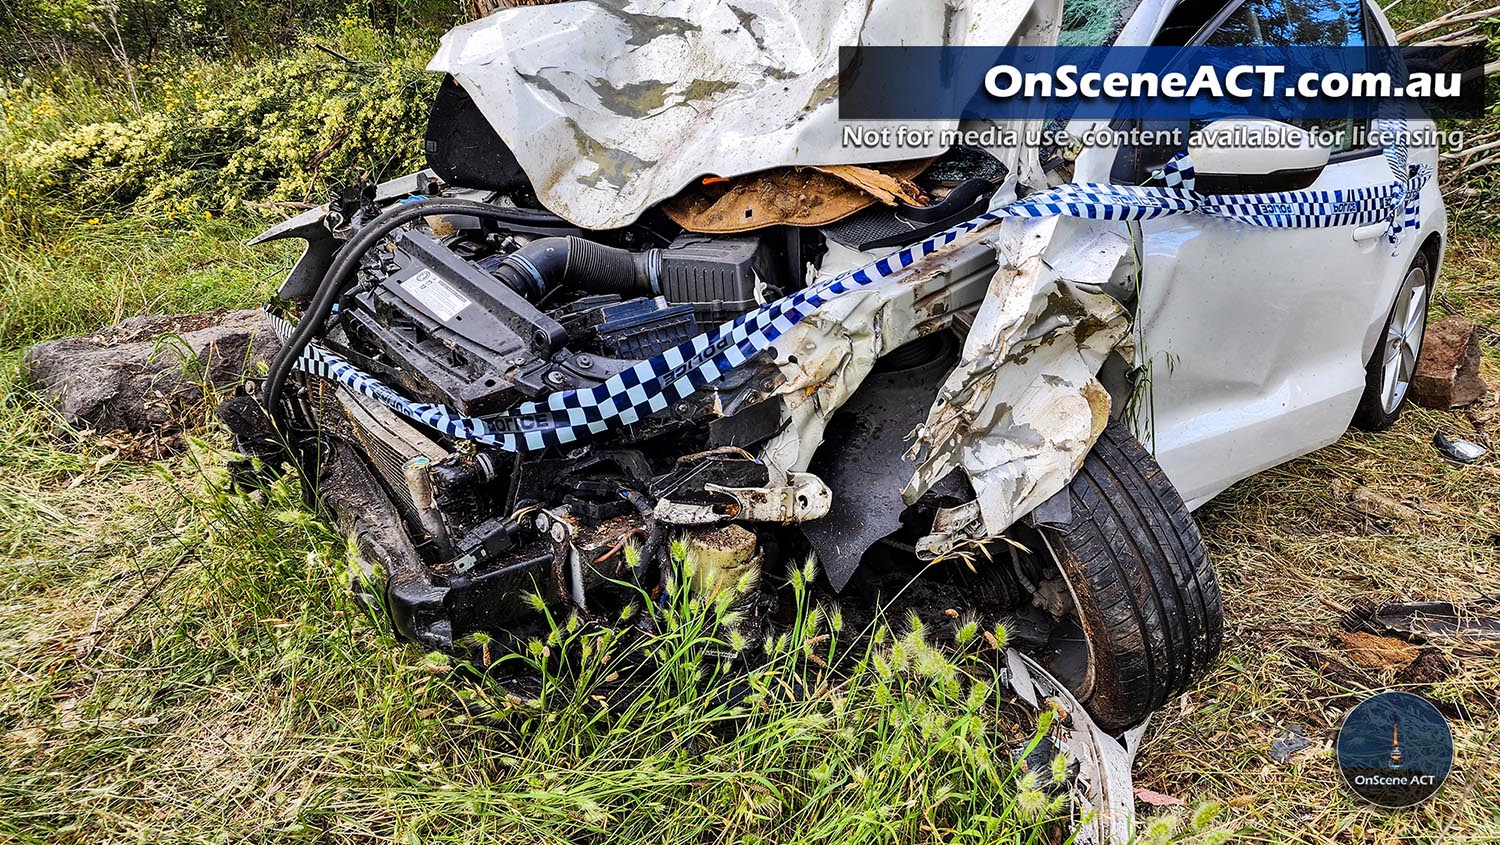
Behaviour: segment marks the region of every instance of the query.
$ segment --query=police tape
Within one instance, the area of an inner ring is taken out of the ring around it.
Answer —
[[[319,378],[335,381],[449,437],[516,452],[530,452],[573,443],[608,430],[630,425],[721,379],[827,303],[884,280],[968,234],[1005,219],[1061,216],[1103,220],[1136,221],[1192,213],[1268,228],[1325,228],[1388,222],[1387,239],[1398,244],[1403,230],[1419,227],[1418,194],[1435,173],[1430,165],[1409,166],[1405,141],[1398,141],[1384,150],[1394,178],[1390,184],[1353,189],[1313,190],[1247,195],[1200,195],[1193,190],[1195,178],[1190,160],[1183,153],[1155,174],[1156,186],[1142,187],[1087,183],[1064,185],[1002,205],[923,241],[762,306],[612,376],[595,387],[559,391],[484,419],[455,414],[443,405],[411,401],[315,342],[304,350],[295,367]],[[276,317],[277,330],[285,340],[291,334],[291,324]]]

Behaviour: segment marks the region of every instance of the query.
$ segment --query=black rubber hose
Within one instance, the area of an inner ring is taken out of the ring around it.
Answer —
[[[621,491],[621,496],[631,504],[641,518],[647,537],[638,559],[634,572],[637,584],[645,589],[645,578],[663,545],[663,531],[654,513],[654,509],[649,499],[639,492],[627,489]]]
[[[525,245],[506,258],[494,272],[512,289],[534,299],[559,286],[565,286],[590,293],[627,295],[653,292],[654,267],[658,259],[658,250],[636,252],[607,246],[574,236],[540,238]]]
[[[313,338],[321,332],[335,303],[365,254],[396,228],[419,218],[436,214],[463,214],[503,221],[513,217],[509,209],[467,200],[432,198],[403,203],[385,211],[363,227],[339,250],[296,329],[271,362],[262,397],[264,406],[273,423],[281,430],[281,400],[287,378],[296,362]]]

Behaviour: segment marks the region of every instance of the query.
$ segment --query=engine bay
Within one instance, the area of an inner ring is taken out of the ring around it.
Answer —
[[[364,594],[387,610],[399,635],[432,648],[491,658],[533,634],[542,607],[596,615],[662,595],[684,559],[707,563],[717,575],[706,580],[732,592],[750,646],[773,624],[786,569],[816,558],[820,594],[850,600],[850,613],[903,612],[896,598],[920,613],[975,612],[985,625],[1003,615],[1020,641],[1043,646],[1066,602],[1041,584],[1059,574],[1033,555],[1018,555],[986,529],[976,491],[953,464],[927,477],[912,474],[913,432],[922,427],[974,321],[995,270],[995,249],[982,239],[924,262],[903,251],[976,217],[1007,182],[1009,168],[986,149],[956,146],[933,158],[840,169],[789,167],[736,178],[704,177],[622,227],[586,229],[544,207],[526,174],[462,85],[450,77],[440,87],[424,142],[429,169],[386,183],[357,182],[332,192],[327,206],[288,221],[255,240],[302,237],[309,246],[278,294],[286,347],[263,385],[221,407],[245,454],[300,469],[306,499],[327,505],[359,549]],[[776,309],[886,255],[899,255],[915,271],[769,347],[734,346],[734,328],[749,319],[779,322]],[[728,337],[727,366],[673,371],[683,387],[668,401],[641,385],[642,366],[692,353],[713,336]],[[540,439],[530,409],[544,410],[569,426]],[[505,422],[508,441],[471,435]],[[999,565],[974,568],[970,558],[994,553]],[[606,396],[597,410],[569,397]],[[339,365],[308,364],[313,349]],[[1066,326],[1040,314],[1049,333]]]
[[[749,575],[820,555],[832,570],[825,591],[880,589],[879,574],[849,585],[855,567],[896,574],[892,552],[919,567],[912,545],[931,530],[939,510],[973,498],[958,480],[906,507],[879,463],[899,464],[900,431],[888,418],[896,405],[906,427],[930,404],[939,379],[956,358],[957,324],[945,301],[915,340],[882,359],[869,382],[887,392],[842,416],[816,471],[777,472],[758,451],[791,423],[776,394],[787,378],[768,353],[755,354],[709,387],[583,442],[522,454],[445,435],[324,380],[293,376],[283,392],[244,399],[287,409],[281,422],[314,489],[364,541],[370,570],[386,574],[383,598],[402,636],[459,653],[474,636],[516,642],[537,615],[526,594],[575,609],[614,608],[662,590],[672,568],[672,545],[715,563],[741,591],[747,626],[758,629],[773,606],[774,579]],[[310,250],[303,263],[321,259],[319,288],[284,292],[286,316],[316,327],[318,344],[392,392],[458,416],[480,420],[567,391],[586,391],[818,279],[831,250],[844,262],[861,260],[859,237],[889,239],[899,210],[875,208],[855,227],[756,226],[729,234],[694,233],[656,210],[623,229],[587,231],[539,207],[524,189],[480,190],[445,183],[433,168],[392,188],[361,185],[335,193],[319,226],[333,236]],[[941,207],[899,224],[908,241],[983,202],[1003,171],[967,150],[936,165],[922,187]],[[874,475],[840,474],[846,450],[874,420],[896,435],[867,452]],[[886,488],[876,514],[865,520],[854,508],[829,516],[835,493],[818,472],[862,495]],[[988,576],[991,610],[1012,610],[1027,600],[1009,569]],[[957,305],[972,310],[987,270],[971,259]],[[248,438],[239,427],[245,453],[270,455],[271,432]]]

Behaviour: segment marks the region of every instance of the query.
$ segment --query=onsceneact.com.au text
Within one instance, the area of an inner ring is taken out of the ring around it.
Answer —
[[[842,143],[847,148],[928,148],[961,145],[989,148],[1026,146],[1047,147],[1185,146],[1190,140],[1185,128],[1147,129],[1137,128],[1119,129],[1103,124],[1092,125],[1075,136],[1066,129],[1033,122],[1019,127],[1013,124],[970,124],[952,128],[939,128],[918,123],[873,127],[850,122],[843,126]],[[1228,136],[1220,136],[1217,142],[1238,147],[1277,147],[1302,141],[1282,134],[1286,132],[1310,133],[1314,143],[1330,146],[1341,140],[1348,127],[1331,121],[1328,126],[1293,126],[1273,123],[1249,124],[1235,128]],[[1462,129],[1440,129],[1433,123],[1421,122],[1404,128],[1400,133],[1403,140],[1415,147],[1436,147],[1453,152],[1463,152],[1468,141]],[[1366,136],[1367,144],[1383,146],[1392,141],[1381,127],[1371,127]]]
[[[1462,73],[1412,72],[1399,84],[1391,73],[1382,71],[1344,72],[1303,72],[1291,77],[1284,65],[1238,65],[1226,68],[1209,65],[1199,66],[1191,75],[1179,72],[1113,72],[1083,71],[1076,65],[1064,64],[1051,71],[1023,71],[1012,65],[1003,64],[992,67],[984,77],[985,92],[994,98],[1031,97],[1067,98],[1074,97],[1122,99],[1139,98],[1193,99],[1203,97],[1270,97],[1437,98],[1455,98],[1461,95]]]

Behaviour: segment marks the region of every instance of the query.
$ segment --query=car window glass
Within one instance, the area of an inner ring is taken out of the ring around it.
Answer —
[[[1217,47],[1310,45],[1336,47],[1360,47],[1365,45],[1362,0],[1246,0],[1205,39],[1204,44]]]
[[[1245,0],[1201,42],[1207,46],[1222,47],[1313,45],[1335,47],[1362,47],[1366,45],[1363,0]],[[1363,125],[1352,118],[1330,118],[1326,119],[1290,121],[1305,128],[1321,127],[1325,131],[1331,130],[1336,138],[1331,151],[1336,154],[1356,149],[1362,144]],[[1195,120],[1194,130],[1201,124]]]
[[[1211,21],[1227,6],[1226,0],[1184,0],[1173,8],[1153,42],[1157,46],[1185,46]]]
[[[1368,46],[1375,48],[1382,48],[1390,46],[1388,41],[1380,28],[1378,23],[1373,15],[1365,13],[1365,36]]]
[[[1063,47],[1082,46],[1100,46],[1108,44],[1117,36],[1128,14],[1135,9],[1136,4],[1127,0],[1064,0],[1058,45]]]
[[[1293,45],[1358,46],[1383,43],[1373,23],[1360,0],[1246,0],[1237,4],[1234,0],[1184,0],[1173,9],[1153,42],[1155,46],[1186,46],[1194,43],[1216,46]],[[1180,150],[1170,146],[1125,146],[1117,157],[1111,179],[1128,184],[1140,184]],[[1366,127],[1364,122],[1346,118],[1298,121],[1298,125],[1332,130],[1337,138],[1331,149],[1334,154],[1365,148]],[[1170,122],[1136,125],[1165,134],[1175,126]],[[1175,125],[1186,130],[1185,137],[1204,124],[1204,120]]]

